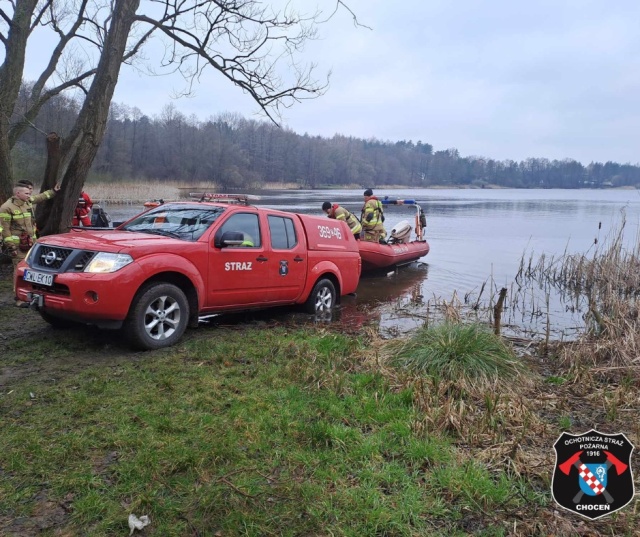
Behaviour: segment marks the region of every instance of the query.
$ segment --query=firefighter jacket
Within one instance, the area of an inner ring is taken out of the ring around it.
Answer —
[[[2,235],[2,245],[10,251],[14,251],[18,249],[26,250],[32,245],[36,238],[36,230],[33,212],[33,205],[52,198],[55,194],[55,190],[48,190],[43,193],[31,196],[28,200],[23,201],[13,197],[6,201],[0,208],[0,228]]]
[[[382,207],[382,204],[376,197],[372,196],[365,203],[362,210],[361,220],[362,226],[365,230],[383,230],[383,223],[384,219]]]
[[[357,217],[350,212],[346,209],[336,204],[334,204],[330,213],[329,218],[345,221],[348,225],[352,233],[355,235],[361,232],[362,228],[361,224],[358,220]]]

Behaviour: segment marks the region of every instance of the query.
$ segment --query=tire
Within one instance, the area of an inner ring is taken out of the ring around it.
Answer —
[[[54,316],[42,310],[39,310],[39,313],[42,319],[54,328],[57,329],[67,329],[72,328],[79,325],[79,323],[66,319]]]
[[[182,290],[173,284],[165,283],[154,283],[141,289],[134,299],[128,316],[124,324],[124,331],[132,346],[137,349],[144,350],[150,350],[168,347],[176,343],[183,335],[187,326],[189,317],[189,307],[187,299]]]
[[[305,308],[308,313],[315,314],[324,311],[331,310],[336,305],[337,295],[334,284],[328,279],[322,277],[315,285],[305,304]]]

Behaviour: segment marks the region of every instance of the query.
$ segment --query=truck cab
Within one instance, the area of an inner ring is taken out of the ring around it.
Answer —
[[[51,324],[86,323],[105,328],[123,328],[133,346],[143,349],[161,348],[178,342],[187,326],[196,326],[201,315],[282,305],[302,305],[311,313],[335,307],[343,295],[355,292],[361,271],[361,261],[356,241],[345,223],[312,216],[254,207],[242,196],[227,196],[222,199],[212,194],[195,201],[165,203],[133,218],[114,229],[74,229],[64,234],[44,237],[35,244],[16,272],[17,297],[28,302]]]

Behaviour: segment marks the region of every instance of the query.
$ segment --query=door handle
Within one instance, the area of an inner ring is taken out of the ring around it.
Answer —
[[[262,256],[257,257],[256,260],[256,261],[260,262],[264,262],[268,261],[268,258],[261,255]]]
[[[296,257],[292,259],[296,262],[300,262],[304,261],[304,258],[300,257],[301,256],[296,256]]]

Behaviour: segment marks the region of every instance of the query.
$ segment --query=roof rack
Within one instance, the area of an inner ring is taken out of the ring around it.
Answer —
[[[198,199],[200,201],[210,201],[234,204],[234,203],[246,205],[249,205],[250,196],[242,194],[230,194],[208,193],[191,193],[188,195],[192,198]]]

